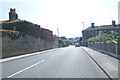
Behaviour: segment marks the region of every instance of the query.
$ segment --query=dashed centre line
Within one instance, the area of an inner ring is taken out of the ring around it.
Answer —
[[[46,60],[42,60],[42,61],[36,63],[32,65],[21,70],[7,77],[8,78],[10,78],[14,76],[27,70],[41,63],[45,61]],[[52,57],[53,57],[62,53],[60,53],[52,55]]]
[[[54,54],[56,55],[52,55],[53,58],[55,56],[59,54]]]
[[[10,78],[20,73],[33,67],[45,61],[46,60],[42,60],[42,61],[36,63],[28,67],[26,67],[26,68],[19,71],[7,77],[8,78]]]

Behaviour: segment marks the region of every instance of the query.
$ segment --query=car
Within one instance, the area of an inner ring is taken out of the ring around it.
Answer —
[[[80,47],[80,44],[79,43],[75,43],[75,47]]]

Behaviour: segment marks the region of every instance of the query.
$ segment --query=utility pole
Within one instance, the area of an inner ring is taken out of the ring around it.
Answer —
[[[59,38],[59,29],[57,27],[57,33]]]
[[[83,31],[84,29],[84,22],[82,22],[83,26]]]
[[[59,41],[59,30],[57,26],[57,30],[58,40],[58,48],[62,47],[61,46],[60,42]]]

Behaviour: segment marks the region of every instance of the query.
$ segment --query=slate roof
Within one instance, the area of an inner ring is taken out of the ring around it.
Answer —
[[[118,25],[115,26],[111,25],[102,25],[100,26],[93,26],[96,28],[92,28],[91,26],[86,29],[82,30],[84,31],[93,30],[109,30],[107,29],[111,30],[114,29],[112,30],[117,29],[118,29]]]

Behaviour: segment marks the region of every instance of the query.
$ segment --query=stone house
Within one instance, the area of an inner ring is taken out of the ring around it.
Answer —
[[[85,28],[82,32],[82,43],[81,41],[82,45],[87,46],[87,42],[90,37],[97,36],[103,33],[112,33],[118,31],[118,26],[115,22],[115,21],[112,20],[112,24],[110,25],[105,25],[95,26],[94,23],[91,23],[91,26],[86,29]]]

